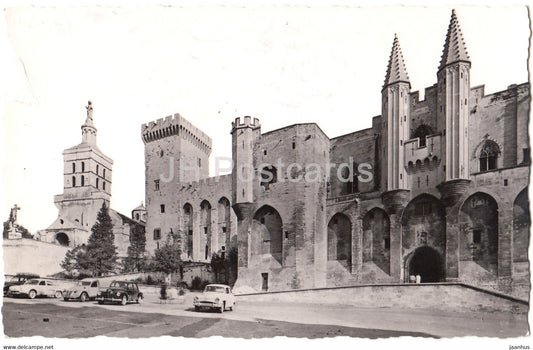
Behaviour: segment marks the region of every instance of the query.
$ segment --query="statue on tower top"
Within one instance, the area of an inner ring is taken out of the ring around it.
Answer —
[[[87,111],[87,120],[88,120],[92,121],[93,109],[92,103],[89,99],[88,104],[86,107]]]

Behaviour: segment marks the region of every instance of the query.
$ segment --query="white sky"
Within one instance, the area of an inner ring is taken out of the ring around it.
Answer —
[[[213,138],[212,169],[215,156],[231,157],[230,129],[233,118],[246,115],[260,118],[263,132],[299,122],[316,122],[331,137],[369,127],[373,116],[380,114],[381,91],[394,34],[398,34],[414,92],[434,84],[452,7],[384,7],[372,8],[311,6],[307,7],[272,6],[247,8],[226,6],[184,7],[153,7],[20,7],[6,9],[0,23],[0,52],[5,53],[1,76],[5,80],[2,131],[4,153],[3,190],[0,219],[6,220],[11,206],[16,203],[22,207],[18,221],[33,232],[47,227],[58,216],[52,197],[63,192],[62,151],[81,142],[81,124],[85,121],[87,100],[92,99],[100,149],[114,160],[112,198],[112,207],[126,215],[144,199],[144,147],[140,137],[141,124],[178,112]],[[473,7],[455,6],[472,63],[471,86],[486,84],[486,94],[499,91],[514,83],[528,81],[527,60],[529,32],[526,7]]]

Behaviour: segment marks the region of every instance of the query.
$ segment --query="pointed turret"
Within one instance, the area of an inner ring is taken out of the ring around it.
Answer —
[[[445,131],[445,157],[446,161],[442,164],[445,175],[445,181],[460,179],[468,179],[469,160],[468,145],[468,131],[470,84],[470,71],[471,63],[455,11],[453,10],[447,34],[441,61],[437,74],[438,82],[438,107],[437,112],[438,128]]]
[[[382,91],[382,103],[383,133],[384,137],[383,144],[386,148],[386,156],[383,160],[383,166],[387,171],[386,184],[382,184],[388,190],[406,189],[407,183],[407,175],[404,164],[404,159],[403,142],[409,139],[409,126],[410,120],[409,113],[409,95],[411,87],[399,41],[397,36],[395,35],[384,84]]]
[[[410,84],[409,78],[405,64],[402,52],[397,35],[395,34],[391,53],[388,65],[384,84],[383,89],[392,84],[399,82],[404,82]]]
[[[443,50],[441,61],[439,67],[439,71],[448,65],[461,61],[470,63],[470,59],[459,23],[455,10],[452,10],[452,14]]]

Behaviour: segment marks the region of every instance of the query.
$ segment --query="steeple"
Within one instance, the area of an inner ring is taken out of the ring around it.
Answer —
[[[449,25],[445,43],[441,60],[439,67],[439,71],[443,69],[444,67],[453,63],[461,61],[470,63],[470,59],[459,23],[455,10],[452,10],[451,20]]]
[[[87,112],[87,117],[85,123],[81,126],[82,132],[82,143],[86,143],[91,145],[96,146],[96,140],[97,130],[94,126],[92,117],[93,113],[92,101],[88,101],[88,105],[86,106]]]
[[[406,68],[402,52],[397,35],[395,34],[391,53],[389,61],[383,89],[388,86],[394,83],[400,82],[404,82],[410,84],[409,77]]]

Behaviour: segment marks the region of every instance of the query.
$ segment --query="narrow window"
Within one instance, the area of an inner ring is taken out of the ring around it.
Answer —
[[[418,176],[417,181],[418,188],[420,188],[420,176],[419,178]]]
[[[103,175],[102,175],[105,179],[106,175],[106,170],[104,167],[103,171]]]
[[[227,229],[224,225],[222,228],[222,232],[225,233],[227,232]]]
[[[72,176],[72,187],[76,187],[76,177],[74,176]]]
[[[83,187],[85,185],[84,182],[84,176],[81,176],[81,186]]]
[[[208,259],[208,245],[206,245],[205,248],[205,259]]]
[[[201,158],[197,158],[197,163],[198,167],[202,167]]]
[[[267,155],[267,150],[265,150],[263,151],[264,155]]]
[[[81,171],[84,172],[85,172],[85,164],[83,161],[81,164]]]
[[[285,231],[285,239],[288,239],[289,237],[289,232],[287,231]]]
[[[208,227],[206,226],[204,226],[204,234],[207,234],[208,232]]]
[[[166,205],[162,204],[160,206],[160,211],[161,213],[165,213],[165,206]]]
[[[292,149],[295,149],[295,144],[296,146],[295,142],[292,142]]]
[[[154,240],[159,240],[161,237],[161,230],[159,228],[155,228],[153,232],[153,236]]]
[[[479,244],[480,243],[481,243],[482,230],[480,229],[477,229],[473,230],[473,243]]]
[[[188,231],[188,235],[191,236],[193,235],[193,230],[189,229]]]
[[[105,192],[106,188],[106,183],[104,180],[102,183],[102,188]]]
[[[157,191],[159,191],[160,187],[159,188],[160,180],[154,180],[154,184],[156,192]]]
[[[96,182],[96,188],[99,189],[99,180],[97,177]]]
[[[72,163],[72,173],[75,173],[76,172],[76,168],[75,163]]]
[[[429,177],[430,176],[426,175],[426,184],[428,187],[429,183]]]
[[[390,250],[390,237],[385,237],[384,240],[384,249],[388,250],[389,248]]]
[[[504,179],[504,186],[508,186],[508,179]]]
[[[97,163],[96,169],[96,173],[98,176],[99,172],[99,166]]]

